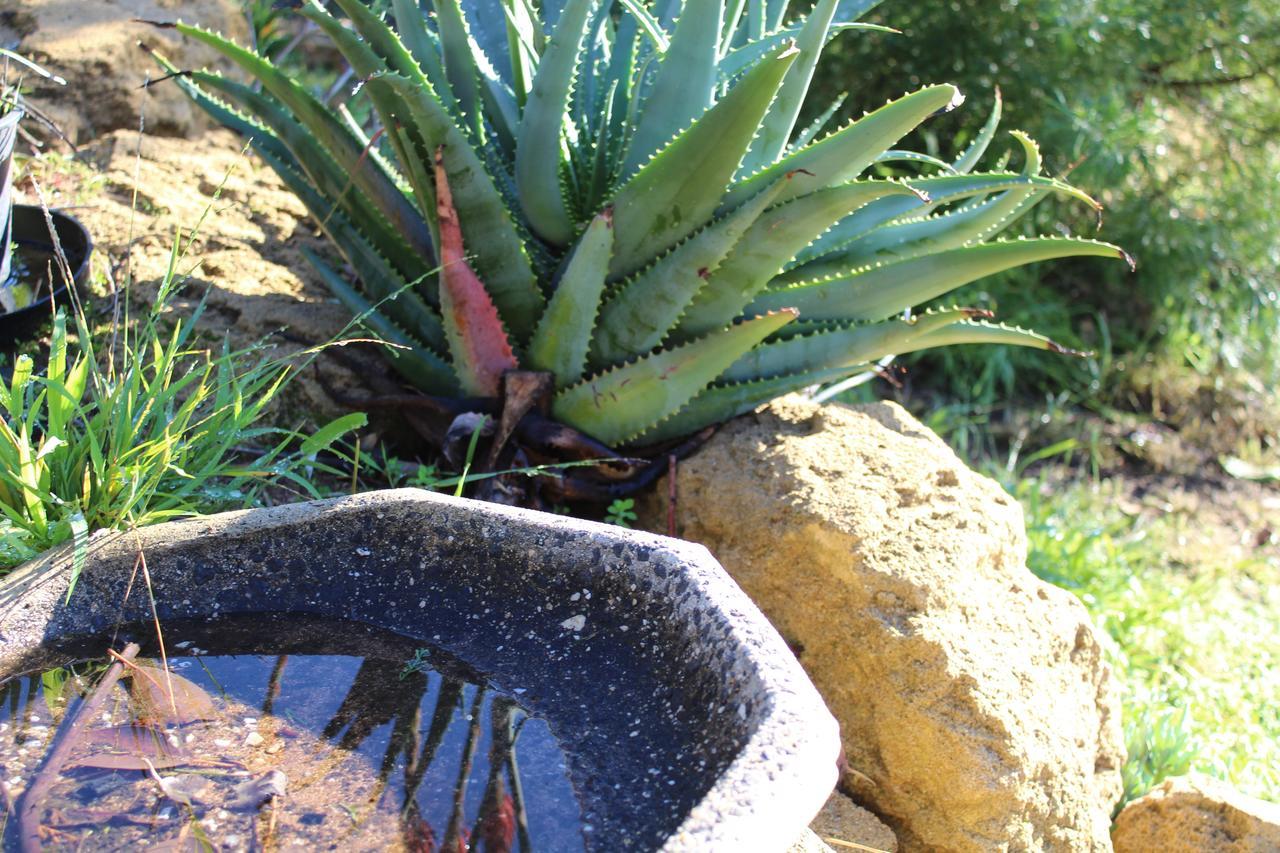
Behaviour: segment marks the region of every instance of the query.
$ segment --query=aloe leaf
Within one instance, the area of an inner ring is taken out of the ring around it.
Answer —
[[[437,37],[426,28],[426,15],[419,5],[418,0],[391,0],[397,30],[404,45],[414,59],[445,107],[457,114],[457,104],[447,80],[440,48]]]
[[[432,0],[432,5],[436,13],[436,21],[444,58],[445,71],[464,123],[470,127],[478,128],[480,119],[479,88],[480,72],[476,65],[471,45],[471,37],[459,0]]]
[[[610,445],[624,442],[677,411],[739,357],[797,316],[794,311],[784,311],[756,317],[681,346],[661,351],[587,379],[558,393],[551,404],[554,417]]]
[[[777,397],[818,384],[842,379],[863,368],[859,366],[788,375],[744,383],[715,384],[703,390],[673,416],[633,438],[633,444],[649,444],[668,441],[689,435],[709,425],[725,421],[751,411]]]
[[[662,56],[657,74],[634,131],[623,174],[632,174],[654,153],[711,106],[717,82],[716,67],[725,0],[685,0],[669,47]]]
[[[508,60],[515,55],[510,50],[509,32],[506,17],[507,5],[523,9],[523,4],[509,4],[504,0],[467,0],[468,24],[476,46],[497,74],[496,80],[515,89],[512,65]]]
[[[670,43],[664,30],[658,20],[651,15],[640,0],[619,0],[619,5],[635,20],[641,31],[652,43],[659,53],[664,53],[668,50]]]
[[[841,0],[837,9],[836,20],[843,22],[856,20],[879,5],[883,0]]]
[[[306,182],[302,175],[286,162],[277,160],[274,152],[254,141],[259,153],[303,203],[329,239],[336,245],[354,269],[371,297],[382,301],[381,310],[421,341],[436,347],[444,347],[444,331],[440,319],[423,301],[417,293],[404,290],[404,280],[345,216],[329,209],[325,198]]]
[[[789,374],[864,365],[890,355],[906,352],[912,341],[931,332],[987,313],[976,309],[953,309],[924,314],[909,319],[823,329],[762,344],[743,356],[725,371],[718,382],[748,382]],[[788,332],[809,324],[797,323],[788,328]]]
[[[179,23],[174,25],[180,32],[213,48],[262,83],[264,89],[289,109],[349,176],[354,187],[367,196],[394,228],[420,255],[431,257],[432,252],[430,234],[414,207],[388,176],[383,173],[345,126],[328,108],[268,61],[218,35],[194,26]]]
[[[502,374],[518,365],[495,306],[483,283],[467,261],[462,232],[454,205],[442,146],[436,150],[435,164],[437,211],[441,240],[440,298],[445,330],[454,367],[464,393],[495,398],[499,393]]]
[[[644,166],[616,194],[613,201],[616,228],[615,251],[610,270],[612,278],[632,273],[694,231],[713,214],[770,101],[797,52],[785,47],[755,67],[725,97]],[[757,192],[764,190],[769,182],[757,182]],[[742,194],[740,203],[757,193]]]
[[[361,38],[389,69],[412,79],[426,79],[418,61],[399,35],[365,4],[359,0],[331,0],[346,15]],[[311,0],[301,14],[315,21],[315,15],[327,15],[323,4],[318,0]],[[423,26],[420,12],[417,16],[407,14],[405,32],[412,33],[415,40]],[[432,52],[424,47],[424,53]],[[373,73],[374,69],[368,69],[367,73]]]
[[[766,0],[766,30],[775,30],[781,26],[786,15],[789,4],[789,0]]]
[[[827,39],[828,31],[835,13],[837,0],[818,0],[805,19],[795,43],[800,54],[789,70],[740,168],[748,174],[775,161],[786,149],[811,83],[816,65]]]
[[[747,23],[747,37],[749,43],[761,40],[766,30],[766,15],[765,0],[748,0]]]
[[[308,181],[300,164],[287,147],[268,130],[252,122],[200,88],[198,82],[212,83],[223,80],[203,71],[175,78],[179,86],[215,119],[248,137],[259,154],[298,198],[377,298],[384,298],[401,290],[403,278],[367,237]],[[395,299],[385,304],[383,309],[420,339],[433,346],[444,346],[443,329],[438,318],[414,292],[401,292]],[[155,56],[164,68],[172,70],[172,65],[161,56]]]
[[[741,207],[697,232],[617,289],[602,310],[592,343],[592,364],[599,367],[619,362],[634,354],[647,352],[662,343],[693,299],[723,259],[739,242],[742,236],[776,197],[782,185],[781,180]]]
[[[613,244],[612,210],[607,209],[595,217],[579,241],[535,331],[527,351],[527,361],[534,369],[551,371],[556,377],[557,387],[564,387],[578,381],[584,372],[592,331],[599,310]]]
[[[368,238],[402,275],[413,275],[423,266],[429,268],[434,262],[434,252],[427,225],[412,207],[406,214],[418,219],[414,229],[422,233],[422,244],[417,250],[406,243],[393,223],[381,216],[365,195],[354,187],[348,174],[329,154],[309,130],[295,120],[287,109],[269,95],[223,77],[205,72],[192,72],[187,76],[196,84],[219,92],[235,105],[264,125],[291,153],[293,160],[325,201],[315,215],[321,223],[336,210],[342,211],[349,220],[362,222]]]
[[[803,170],[814,178],[807,186],[831,186],[844,183],[856,177],[881,154],[930,115],[952,109],[962,101],[959,90],[946,84],[928,87],[889,103],[840,130],[802,149],[784,157],[776,163],[742,180],[737,181],[725,196],[722,207],[732,207],[788,172]],[[798,194],[804,190],[799,186],[793,186],[789,192]],[[786,193],[779,200],[787,200]]]
[[[760,292],[794,255],[837,221],[876,199],[897,195],[916,196],[917,192],[904,184],[891,181],[855,181],[844,185],[818,190],[767,210],[752,225],[728,256],[710,276],[680,322],[681,336],[692,337],[728,323]],[[777,197],[785,196],[796,184],[808,180],[808,175],[793,173],[784,180]]]
[[[1055,182],[1047,184],[1035,182],[1042,165],[1039,149],[1031,139],[1016,130],[1013,134],[1023,147],[1027,159],[1022,181],[1007,188],[998,196],[982,203],[968,206],[939,215],[885,225],[843,247],[835,263],[843,264],[843,270],[864,266],[874,261],[944,251],[992,237],[1022,215],[1050,191],[1062,187],[1067,193],[1075,190]],[[830,269],[834,264],[823,265]]]
[[[809,280],[846,272],[858,265],[844,255],[847,250],[879,228],[909,216],[921,217],[944,204],[1018,188],[1033,188],[1058,193],[1082,200],[1097,209],[1097,202],[1079,190],[1055,179],[1038,176],[1031,177],[1012,173],[985,173],[972,175],[949,175],[907,180],[909,185],[929,199],[900,197],[885,198],[871,203],[840,222],[796,255],[796,265],[780,278],[784,282]]]
[[[746,0],[728,0],[721,32],[719,54],[722,58],[732,49],[735,42],[741,34],[740,25],[746,6]]]
[[[789,147],[788,151],[794,151],[804,148],[826,128],[830,121],[843,105],[848,96],[848,92],[842,92],[795,138]],[[938,161],[941,166],[947,167],[942,162]]]
[[[435,201],[433,184],[424,163],[429,162],[430,156],[414,144],[401,125],[401,114],[406,111],[401,99],[385,87],[375,85],[363,87],[376,111],[401,167],[413,190],[420,212],[438,242],[438,235],[435,220]],[[387,72],[387,65],[364,39],[348,28],[315,1],[301,10],[301,14],[320,27],[343,55],[356,73],[366,80]],[[416,85],[434,94],[435,88],[417,69],[410,79]],[[366,20],[366,27],[384,26],[379,19]]]
[[[912,342],[911,348],[900,351],[905,352],[942,346],[978,344],[1011,345],[1039,349],[1063,354],[1083,357],[1088,354],[1068,349],[1046,337],[1032,331],[1006,325],[970,320],[934,330]]]
[[[887,163],[904,162],[917,163],[936,168],[943,174],[957,174],[952,164],[933,156],[919,152],[895,149],[890,149],[876,158],[875,163]]]
[[[440,53],[432,42],[433,37],[427,32],[420,11],[417,15],[410,9],[404,9],[412,40],[422,47],[412,52],[391,29],[360,0],[336,0],[377,52],[385,59],[391,69],[411,79],[428,79],[438,95],[450,91],[450,86],[442,84],[448,79],[447,69],[440,65]],[[482,48],[467,32],[468,42],[477,76],[475,89],[484,105],[483,117],[487,118],[498,139],[507,151],[513,148],[517,114],[515,98],[503,77],[495,69]],[[455,119],[466,121],[460,112],[461,107],[450,95],[440,101],[455,113]],[[413,60],[419,52],[423,55],[427,64],[421,68]]]
[[[968,173],[973,169],[986,151],[994,137],[1002,115],[1002,95],[1000,89],[996,86],[992,111],[987,121],[972,142],[957,158],[953,165],[955,171],[961,173]]]
[[[1074,256],[1096,256],[1132,260],[1118,247],[1097,241],[1067,238],[1036,238],[976,245],[875,266],[834,278],[799,284],[765,293],[749,306],[749,310],[759,312],[794,306],[808,320],[835,319],[872,321],[884,319],[910,307],[930,300],[977,279],[1029,263]]]
[[[564,118],[569,101],[579,53],[596,0],[568,0],[560,22],[544,51],[519,125],[515,161],[515,176],[524,213],[534,231],[546,241],[559,246],[566,245],[573,237],[574,225],[561,191],[559,176]]]
[[[408,116],[400,116],[413,126],[420,150],[435,151],[443,147],[449,184],[453,190],[458,217],[469,244],[473,248],[475,271],[484,282],[506,325],[521,340],[527,339],[544,304],[523,240],[494,183],[474,150],[429,89],[417,87],[400,75],[383,75],[367,81],[366,88],[386,87],[398,95]]]
[[[317,271],[326,285],[339,301],[368,328],[385,341],[394,345],[387,354],[394,368],[407,380],[428,393],[455,394],[460,390],[453,371],[449,364],[408,335],[372,303],[352,287],[326,263],[314,253],[304,247],[300,249],[306,259]]]
[[[779,47],[798,38],[804,25],[796,25],[779,30],[735,47],[722,58],[718,65],[718,78],[721,83],[731,81],[765,56]],[[890,27],[860,23],[836,23],[830,27],[826,41],[847,30],[860,30],[889,33],[900,32]]]

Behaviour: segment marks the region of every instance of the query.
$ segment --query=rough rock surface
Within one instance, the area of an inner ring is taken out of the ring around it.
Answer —
[[[904,850],[1109,850],[1109,811],[1121,792],[1120,768],[1124,754],[1115,686],[1086,611],[1072,595],[1036,579],[1025,568],[1025,537],[1020,508],[996,484],[969,471],[942,441],[894,404],[819,407],[792,396],[730,423],[678,471],[680,534],[708,546],[785,636],[840,722],[848,766],[843,785],[893,827]],[[658,486],[641,516],[655,529],[664,528],[666,486]]]
[[[785,853],[832,853],[832,848],[823,842],[812,829],[807,828],[800,838]]]
[[[1220,781],[1204,777],[1180,777],[1166,781],[1149,793],[1127,805],[1117,818],[1112,835],[1116,853],[1144,853],[1155,850],[1165,853],[1199,853],[1204,850],[1220,853],[1273,853],[1280,850],[1280,805],[1241,794]]]
[[[159,85],[147,91],[140,89],[146,80],[161,76],[155,62],[137,45],[139,41],[167,56],[181,68],[230,68],[213,50],[167,30],[140,23],[134,19],[170,22],[177,20],[203,25],[245,44],[248,38],[248,27],[241,3],[229,0],[0,0],[0,33],[7,44],[19,38],[17,49],[68,80],[66,88],[31,78],[33,104],[48,114],[71,139],[81,143],[116,129],[137,127],[141,110],[152,134],[189,136],[212,125],[175,85]]]
[[[835,791],[810,825],[811,830],[822,840],[832,839],[856,844],[888,853],[896,853],[898,846],[897,839],[892,830],[871,812],[859,806],[842,793]]]

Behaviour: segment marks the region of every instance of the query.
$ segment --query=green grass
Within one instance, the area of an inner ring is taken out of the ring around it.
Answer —
[[[1030,567],[1038,576],[1078,594],[1110,642],[1108,653],[1122,686],[1124,723],[1129,755],[1123,770],[1126,801],[1144,793],[1166,777],[1193,770],[1225,779],[1244,792],[1280,802],[1280,596],[1271,591],[1280,585],[1280,567],[1260,561],[1225,562],[1188,568],[1170,556],[1185,530],[1174,515],[1151,521],[1128,516],[1116,506],[1114,484],[1071,483],[1061,487],[1037,478],[1023,480],[1011,489],[1026,510]]]
[[[10,379],[0,387],[0,573],[56,545],[73,540],[81,556],[89,534],[98,529],[128,529],[178,517],[259,504],[269,486],[309,497],[319,496],[311,481],[316,455],[366,420],[362,414],[345,415],[309,435],[268,425],[266,416],[273,400],[297,367],[298,360],[271,358],[263,345],[234,351],[225,344],[204,345],[194,333],[200,312],[182,320],[169,316],[169,299],[188,280],[177,272],[184,242],[179,236],[158,292],[145,315],[134,322],[127,316],[96,333],[79,303],[58,309],[47,350],[14,358]],[[129,295],[126,291],[119,302],[127,310]]]

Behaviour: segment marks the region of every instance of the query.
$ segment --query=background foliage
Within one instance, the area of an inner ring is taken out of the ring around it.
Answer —
[[[997,309],[1056,338],[1099,351],[1099,358],[1086,366],[1031,354],[974,348],[918,356],[919,375],[939,375],[982,398],[1068,387],[1084,401],[1117,402],[1130,390],[1123,376],[1144,358],[1205,373],[1251,370],[1267,383],[1275,378],[1280,210],[1280,94],[1275,71],[1280,65],[1280,21],[1271,0],[952,0],[946,3],[882,3],[867,19],[902,29],[904,36],[847,33],[833,47],[814,102],[825,102],[848,88],[847,112],[870,108],[925,80],[951,80],[970,97],[968,106],[927,125],[924,142],[933,147],[953,132],[975,133],[997,84],[1004,91],[1006,127],[1020,127],[1042,142],[1049,174],[1064,176],[1101,199],[1107,208],[1102,238],[1120,244],[1138,258],[1137,275],[1083,258],[1006,275],[979,285]],[[1042,231],[1061,221],[1089,234],[1088,213],[1050,199],[1027,218],[1027,229]]]

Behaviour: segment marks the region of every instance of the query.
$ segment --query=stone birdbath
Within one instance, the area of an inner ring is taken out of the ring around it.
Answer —
[[[434,643],[495,680],[522,684],[523,704],[550,724],[565,748],[568,776],[586,826],[585,849],[783,851],[800,836],[835,784],[840,743],[836,723],[782,639],[704,547],[636,531],[407,489],[167,523],[123,535],[96,536],[69,601],[70,552],[55,553],[18,570],[0,589],[0,675],[38,667],[42,648],[71,637],[109,634],[115,625],[152,619],[151,603],[135,574],[144,553],[159,622],[286,612],[359,623]]]

